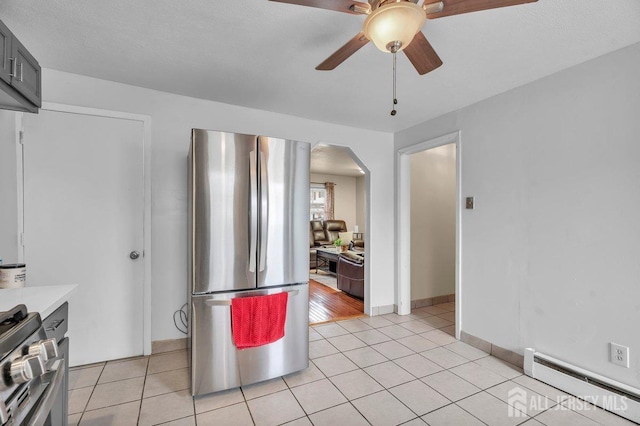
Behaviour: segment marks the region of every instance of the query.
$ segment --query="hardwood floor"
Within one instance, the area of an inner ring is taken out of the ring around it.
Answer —
[[[310,278],[309,283],[309,324],[317,324],[321,323],[365,316],[364,312],[364,304],[362,300],[351,296],[343,292],[324,285]]]

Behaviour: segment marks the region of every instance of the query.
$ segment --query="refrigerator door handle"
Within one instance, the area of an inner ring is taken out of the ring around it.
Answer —
[[[205,302],[207,305],[212,306],[230,306],[232,302],[231,303],[231,299],[210,299]],[[283,293],[285,292],[290,293],[291,296],[295,296],[299,294],[299,290],[289,290],[287,291],[283,291]]]
[[[261,186],[260,190],[261,204],[260,208],[261,212],[260,236],[259,269],[260,272],[264,271],[266,266],[267,241],[268,239],[268,224],[269,220],[268,211],[268,179],[266,155],[260,150],[260,168]]]
[[[249,233],[250,237],[249,258],[249,272],[255,272],[256,268],[256,252],[257,248],[258,226],[258,189],[257,168],[255,151],[252,151],[250,157],[250,188],[251,186],[250,201],[251,205],[250,210],[250,228]]]
[[[231,300],[207,300],[205,303],[210,306],[230,306],[231,304]]]

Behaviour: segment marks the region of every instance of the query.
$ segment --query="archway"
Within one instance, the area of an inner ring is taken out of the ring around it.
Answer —
[[[329,219],[345,221],[348,233],[353,232],[354,239],[362,247],[354,247],[355,251],[366,259],[370,239],[368,233],[370,222],[370,171],[363,162],[350,147],[319,142],[312,146],[311,159],[311,185],[317,187],[320,192],[327,182],[334,190],[334,215]],[[363,313],[369,315],[371,310],[370,283],[370,264],[365,260],[362,267],[364,271]],[[315,214],[317,220],[321,215],[321,208],[316,204],[310,213],[310,219]],[[328,271],[329,275],[335,274],[335,279],[337,289],[337,271]],[[310,267],[310,275],[316,277]],[[323,262],[325,258],[324,253],[320,256]],[[329,276],[328,281],[333,278]]]

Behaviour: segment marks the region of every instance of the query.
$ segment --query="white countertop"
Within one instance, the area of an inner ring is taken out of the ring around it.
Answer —
[[[26,305],[28,312],[38,312],[43,320],[52,313],[65,302],[78,286],[75,284],[71,285],[40,286],[6,289],[0,289],[0,311],[6,311],[19,304]]]

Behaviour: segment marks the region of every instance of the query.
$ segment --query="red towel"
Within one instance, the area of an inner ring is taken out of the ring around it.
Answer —
[[[262,296],[233,298],[231,302],[232,330],[234,342],[238,349],[243,349],[265,345],[276,341],[283,337],[287,306],[288,292],[282,292],[277,294]]]

